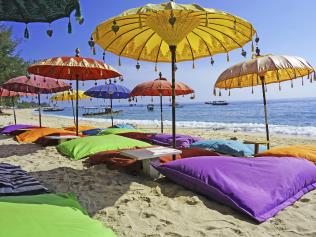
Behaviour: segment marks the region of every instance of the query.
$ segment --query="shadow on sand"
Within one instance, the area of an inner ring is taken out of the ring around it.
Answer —
[[[52,192],[61,193],[74,193],[80,201],[83,206],[88,212],[92,216],[101,210],[107,207],[113,206],[126,192],[130,191],[130,184],[135,183],[140,184],[140,192],[142,192],[141,184],[154,189],[160,188],[162,195],[172,199],[179,197],[184,197],[188,200],[195,200],[196,195],[203,202],[206,207],[219,212],[223,214],[232,216],[240,220],[255,224],[257,224],[245,215],[236,211],[232,211],[229,207],[220,204],[190,191],[164,178],[159,179],[155,181],[139,176],[134,176],[114,170],[107,169],[105,165],[97,165],[86,169],[78,170],[68,167],[62,167],[46,171],[31,172],[30,174],[37,179]],[[190,205],[194,205],[196,203],[187,203]]]
[[[4,145],[0,145],[0,158],[6,158],[12,156],[20,156],[29,155],[34,153],[44,148],[39,145],[35,144],[2,144]]]

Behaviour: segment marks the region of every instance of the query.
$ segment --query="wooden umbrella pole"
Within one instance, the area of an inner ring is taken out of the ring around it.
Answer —
[[[17,123],[16,119],[16,115],[15,106],[14,97],[11,97],[12,103],[13,112],[14,118],[14,122],[16,126]]]
[[[71,99],[72,105],[72,109],[74,124],[75,127],[76,125],[76,121],[74,107],[73,94]]]
[[[111,120],[112,128],[114,126],[113,119],[113,108],[112,110],[113,107],[112,94],[110,94],[110,100],[111,114]]]
[[[38,93],[38,105],[39,119],[39,123],[40,127],[42,127],[41,112],[41,106],[40,93]]]
[[[162,100],[162,93],[160,93],[160,105],[161,119],[161,133],[163,133],[163,115]]]
[[[79,77],[77,74],[76,81],[76,134],[78,137],[79,131],[79,126],[78,128],[79,122],[79,110],[78,112],[79,108],[79,97],[78,93],[79,89]]]
[[[169,46],[171,52],[172,70],[172,138],[173,136],[172,140],[173,148],[176,148],[176,116],[175,97],[175,74],[176,68],[175,70],[176,56],[176,46]],[[176,158],[175,154],[174,156],[173,154],[173,160],[177,159]]]
[[[266,137],[268,144],[267,143],[267,148],[270,149],[270,141],[269,130],[268,119],[267,106],[266,99],[265,84],[265,80],[264,76],[260,76],[261,83],[262,85],[263,101],[264,107],[265,123],[266,133]]]

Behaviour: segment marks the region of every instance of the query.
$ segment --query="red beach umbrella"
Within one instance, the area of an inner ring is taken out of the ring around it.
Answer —
[[[172,96],[172,83],[165,78],[163,78],[161,73],[159,73],[159,78],[155,79],[154,81],[146,82],[139,84],[131,91],[130,96],[130,97],[143,96],[160,96],[160,102],[161,122],[161,131],[163,134],[163,117],[162,100],[162,96]],[[175,85],[175,96],[184,95],[195,93],[193,92],[195,91],[185,84],[180,82],[176,82]],[[194,95],[191,97],[194,98]]]
[[[11,98],[13,111],[14,117],[14,121],[16,125],[17,121],[16,123],[16,117],[15,106],[14,97],[27,96],[34,96],[37,94],[32,93],[16,92],[5,89],[1,87],[0,88],[0,98],[5,97],[9,97]]]
[[[70,85],[69,85],[62,81],[47,77],[40,76],[36,75],[32,75],[30,76],[22,76],[11,79],[6,82],[2,85],[2,87],[8,90],[18,92],[33,93],[38,95],[39,117],[39,122],[40,128],[42,125],[41,119],[40,98],[40,94],[47,94],[54,93],[67,90],[71,88]]]
[[[110,66],[103,62],[89,58],[80,57],[79,54],[80,53],[79,49],[76,49],[76,57],[55,57],[43,60],[36,63],[32,65],[28,68],[28,72],[33,74],[51,77],[59,79],[70,80],[76,80],[76,91],[78,92],[79,88],[79,81],[92,80],[99,80],[119,77],[123,76],[120,73]],[[78,135],[78,106],[79,104],[78,93],[76,95],[76,131]]]

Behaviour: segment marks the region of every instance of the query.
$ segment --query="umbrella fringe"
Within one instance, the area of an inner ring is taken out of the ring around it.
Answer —
[[[29,39],[29,35],[28,26],[26,23],[24,33],[24,38]]]
[[[72,33],[72,28],[71,19],[69,16],[68,27],[68,32],[69,34]]]

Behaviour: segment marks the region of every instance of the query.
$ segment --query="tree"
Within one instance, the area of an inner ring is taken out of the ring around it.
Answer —
[[[20,42],[18,40],[14,40],[12,37],[12,29],[3,25],[0,25],[0,84],[1,84],[8,80],[8,79],[26,74],[26,70],[29,64],[29,63],[22,58],[20,56],[16,51],[17,46]]]
[[[0,85],[6,81],[14,77],[20,76],[26,74],[26,70],[30,63],[26,61],[15,51],[17,47],[20,42],[12,38],[12,29],[3,25],[0,25]],[[7,105],[11,103],[11,100],[6,99],[2,97],[2,104]]]

